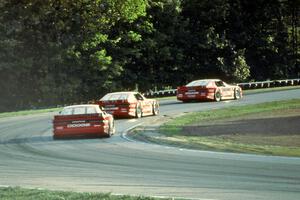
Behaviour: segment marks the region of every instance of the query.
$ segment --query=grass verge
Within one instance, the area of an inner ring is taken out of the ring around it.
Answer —
[[[10,117],[19,116],[27,115],[38,114],[42,113],[55,112],[60,110],[63,108],[51,108],[47,109],[43,109],[29,110],[28,110],[12,112],[8,112],[0,113],[0,118]]]
[[[190,113],[167,122],[159,127],[159,133],[163,136],[149,137],[145,139],[155,142],[184,147],[189,148],[193,148],[207,150],[211,150],[231,152],[238,152],[262,154],[288,156],[300,156],[300,144],[294,141],[300,141],[300,129],[296,135],[286,135],[283,133],[280,135],[265,135],[262,133],[251,135],[243,134],[235,135],[234,133],[230,135],[211,135],[207,136],[195,135],[187,135],[185,132],[185,128],[192,125],[196,126],[199,125],[206,125],[213,126],[215,122],[219,121],[220,122],[233,119],[260,117],[271,117],[275,115],[278,117],[293,113],[299,116],[300,106],[300,99],[295,99],[291,100],[271,102],[253,105],[239,106],[214,110]]]
[[[3,200],[103,200],[101,199],[110,200],[155,200],[159,198],[143,197],[121,196],[117,196],[105,193],[86,193],[88,192],[82,193],[74,192],[58,191],[54,191],[35,189],[25,189],[18,187],[0,187],[0,199]]]
[[[243,106],[236,106],[228,108],[217,109],[212,112],[211,110],[209,111],[196,112],[184,115],[184,117],[179,117],[173,120],[168,122],[160,127],[160,131],[167,135],[175,135],[179,134],[182,129],[182,127],[191,124],[198,122],[215,120],[232,118],[241,116],[249,114],[254,114],[271,111],[279,110],[296,109],[300,108],[300,99],[294,99],[292,100],[288,100],[271,102],[259,104]]]

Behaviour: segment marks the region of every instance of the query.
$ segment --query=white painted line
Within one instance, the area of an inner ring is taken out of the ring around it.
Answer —
[[[148,197],[162,199],[170,199],[174,200],[178,199],[187,200],[219,200],[217,199],[200,198],[194,198],[180,197],[164,196],[159,196],[153,195],[155,196],[145,196],[143,197]],[[118,196],[124,196],[124,194],[112,193],[110,194]],[[136,197],[141,197],[138,195],[131,195],[129,196]]]
[[[142,125],[143,123],[144,122],[137,124],[131,127],[130,127],[121,133],[121,137],[126,140],[132,142],[138,142],[135,140],[131,139],[127,137],[127,133],[131,130],[137,127]]]

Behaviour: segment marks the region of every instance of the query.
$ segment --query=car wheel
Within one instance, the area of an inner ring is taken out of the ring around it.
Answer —
[[[215,95],[214,96],[215,101],[219,102],[220,100],[221,102],[221,95],[220,91],[216,91]]]
[[[115,129],[115,124],[114,120],[112,120],[110,128],[110,135],[113,135],[114,134],[116,130]]]
[[[141,118],[142,116],[142,110],[140,105],[139,104],[136,108],[136,113],[135,117],[137,118]]]
[[[240,89],[235,89],[234,94],[234,99],[240,99],[241,97],[241,93]]]
[[[115,132],[115,126],[114,121],[112,121],[109,126],[109,128],[107,136],[108,138],[112,136]]]
[[[152,107],[152,111],[153,115],[158,115],[159,113],[159,105],[156,101],[155,103],[153,103]]]

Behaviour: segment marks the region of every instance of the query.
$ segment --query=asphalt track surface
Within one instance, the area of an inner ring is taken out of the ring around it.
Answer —
[[[168,115],[173,116],[185,112],[198,111],[238,105],[242,105],[286,99],[300,98],[300,89],[285,91],[247,95],[241,101],[195,103],[181,103],[174,100],[166,100],[161,102],[161,115],[156,117],[147,117],[140,119],[124,119],[116,121],[117,132],[112,138],[96,139],[60,140],[56,141],[52,140],[52,131],[51,122],[53,114],[44,114],[0,119],[0,186],[17,186],[33,188],[43,188],[55,190],[89,191],[96,192],[110,192],[114,194],[124,194],[167,197],[182,197],[190,199],[215,199],[238,200],[254,199],[283,200],[293,200],[300,199],[300,158],[269,156],[261,156],[244,154],[224,153],[190,150],[131,141],[127,140],[121,136],[128,129],[139,124]]]

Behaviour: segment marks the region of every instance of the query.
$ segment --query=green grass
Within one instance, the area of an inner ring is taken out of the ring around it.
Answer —
[[[47,109],[43,109],[29,110],[28,110],[12,112],[8,112],[0,113],[0,118],[10,117],[19,116],[28,115],[44,113],[60,111],[63,108],[51,108]]]
[[[244,141],[236,142],[231,140],[227,140],[221,137],[216,136],[208,137],[202,137],[192,136],[188,137],[180,136],[175,138],[178,140],[172,142],[169,140],[164,140],[167,144],[179,146],[189,148],[204,150],[213,150],[227,152],[249,153],[258,154],[272,155],[283,156],[291,156],[300,157],[300,148],[298,147],[277,146],[271,145],[244,144]],[[299,137],[296,138],[299,139]]]
[[[212,110],[208,111],[196,112],[187,114],[183,117],[179,117],[163,125],[160,129],[164,134],[171,135],[178,134],[181,130],[183,126],[189,125],[198,122],[204,121],[208,121],[220,119],[225,119],[244,115],[277,110],[287,109],[300,108],[300,99],[294,99],[292,100],[278,101],[266,103],[252,105],[242,106],[238,106],[227,108]]]
[[[253,105],[239,106],[221,109],[199,112],[190,113],[180,117],[178,117],[166,123],[159,128],[159,131],[164,137],[159,138],[160,141],[154,138],[147,138],[155,142],[164,143],[183,147],[207,150],[212,150],[234,152],[239,152],[288,156],[300,156],[300,146],[295,145],[295,140],[300,141],[300,135],[292,136],[287,136],[283,134],[279,136],[251,135],[209,136],[200,136],[186,135],[183,131],[183,127],[194,124],[206,124],[209,122],[213,122],[217,120],[234,119],[241,117],[253,116],[266,114],[268,115],[277,114],[284,114],[285,112],[292,111],[296,109],[300,109],[300,98],[291,100],[272,102]],[[272,145],[268,144],[272,142]]]
[[[112,195],[108,193],[86,193],[88,192],[82,193],[77,192],[55,191],[46,190],[34,189],[25,189],[18,187],[0,187],[0,199],[3,200],[155,200],[159,198],[144,197],[120,196]]]

